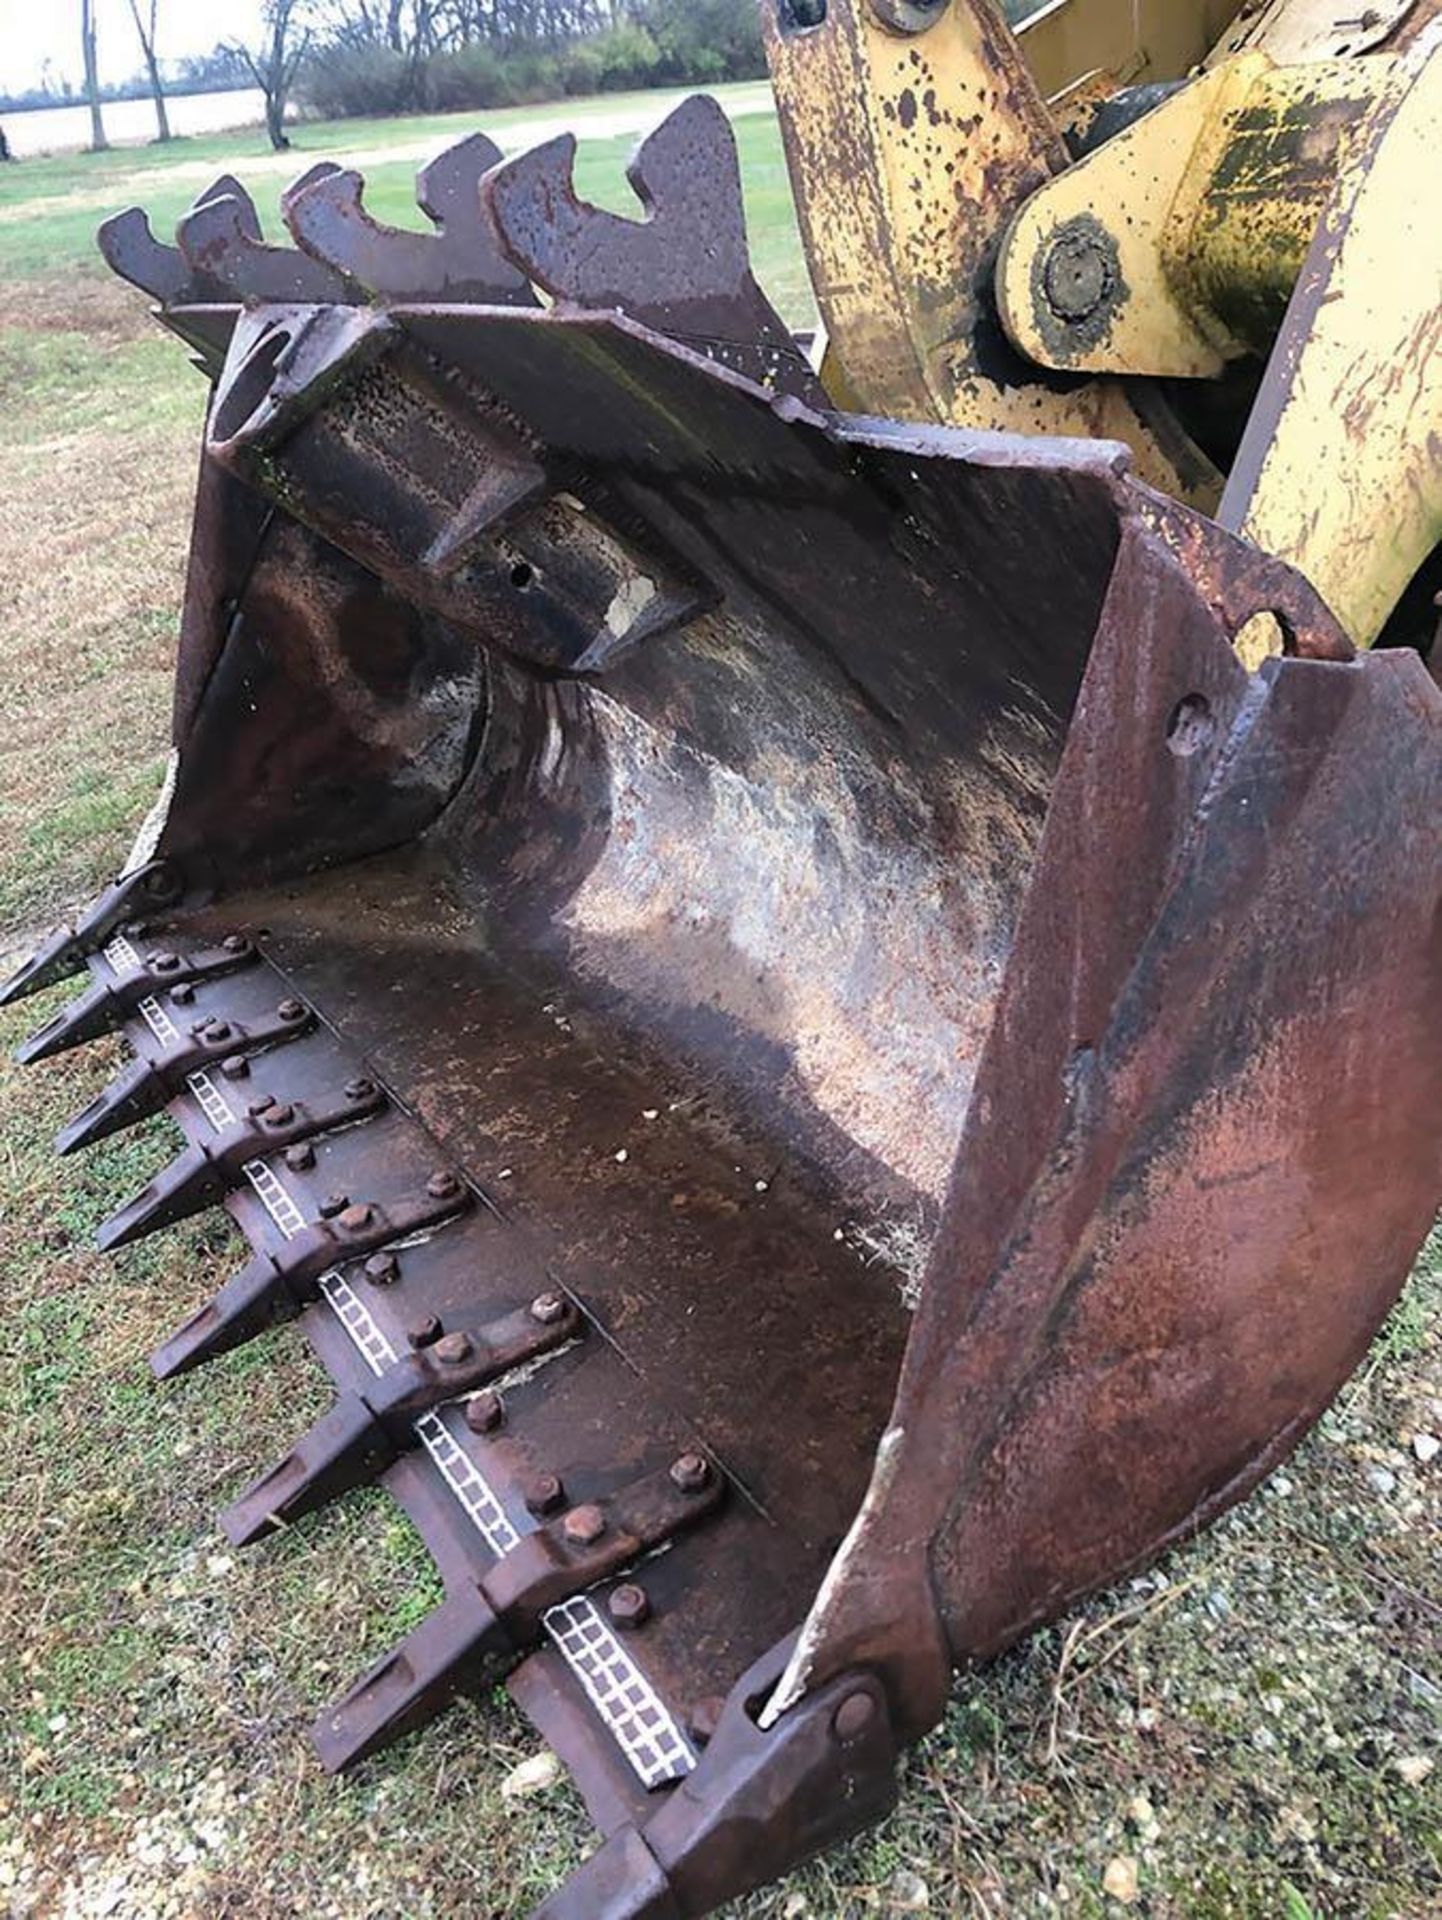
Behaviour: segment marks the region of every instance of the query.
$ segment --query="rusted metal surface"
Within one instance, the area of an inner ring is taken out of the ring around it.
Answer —
[[[37,1056],[120,1024],[138,1058],[61,1136],[74,1149],[163,1103],[187,1147],[102,1233],[114,1245],[207,1204],[231,1214],[254,1257],[153,1356],[163,1378],[295,1317],[337,1386],[334,1406],[222,1519],[245,1542],[374,1480],[411,1512],[440,1569],[446,1600],[320,1719],[322,1759],[343,1768],[501,1675],[572,1770],[607,1841],[539,1911],[551,1920],[693,1919],[886,1811],[898,1747],[936,1719],[955,1664],[984,1656],[1238,1499],[1316,1416],[1398,1288],[1442,1189],[1427,1107],[1442,1064],[1438,815],[1442,695],[1414,653],[1362,657],[1301,575],[1133,477],[1123,448],[852,418],[806,404],[749,275],[729,179],[698,202],[679,165],[717,143],[710,109],[682,113],[639,167],[653,220],[631,229],[576,203],[563,151],[485,171],[481,230],[454,199],[415,250],[369,224],[351,176],[311,177],[285,203],[344,293],[305,301],[291,261],[260,260],[235,195],[211,197],[232,302],[209,420],[178,678],[175,779],[143,865],[20,974],[17,994],[85,965],[91,986],[32,1043]],[[556,298],[486,300],[488,234]],[[1249,674],[1236,647],[1262,621],[1278,653]],[[450,176],[474,184],[487,149],[472,145]]]
[[[530,280],[503,256],[486,215],[480,189],[482,176],[502,159],[499,147],[481,133],[450,147],[418,176],[418,201],[438,231],[428,235],[377,223],[362,206],[363,178],[353,170],[333,170],[286,196],[283,209],[287,227],[299,247],[368,295],[384,299],[460,301],[481,304],[536,304]]]
[[[615,309],[772,389],[825,404],[820,384],[754,278],[747,246],[739,158],[732,126],[717,102],[699,94],[687,101],[641,144],[628,169],[628,178],[645,212],[643,221],[622,218],[578,200],[572,178],[576,141],[569,134],[500,165],[484,182],[483,194],[506,250],[525,274],[555,299],[594,310]]]

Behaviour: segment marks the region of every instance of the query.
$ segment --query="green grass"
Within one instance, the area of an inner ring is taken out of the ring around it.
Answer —
[[[326,1403],[326,1385],[289,1328],[174,1386],[153,1387],[143,1357],[243,1256],[224,1224],[206,1219],[102,1261],[89,1249],[96,1224],[174,1145],[162,1121],[59,1164],[49,1140],[119,1064],[116,1048],[92,1049],[21,1074],[8,1049],[65,996],[62,989],[0,1018],[0,1698],[0,1898],[18,1914],[414,1916],[519,1915],[577,1862],[592,1836],[568,1785],[509,1802],[500,1783],[539,1743],[501,1693],[467,1706],[342,1786],[318,1774],[304,1732],[318,1706],[435,1604],[438,1580],[409,1525],[380,1494],[352,1498],[252,1553],[231,1553],[214,1530],[214,1513]],[[1126,1911],[1102,1891],[1109,1862],[1136,1861],[1139,1913],[1157,1920],[1427,1920],[1442,1914],[1441,1769],[1411,1785],[1401,1766],[1442,1748],[1442,1599],[1437,1572],[1442,1470],[1416,1464],[1409,1435],[1442,1419],[1442,1241],[1434,1239],[1366,1365],[1286,1473],[1197,1544],[959,1683],[944,1726],[906,1761],[901,1808],[883,1827],[740,1910],[775,1920],[851,1920],[902,1912],[924,1882],[932,1915],[1111,1917]],[[159,780],[202,390],[180,348],[150,328],[142,300],[97,273],[90,233],[105,210],[139,199],[171,222],[195,186],[183,168],[239,170],[271,206],[281,181],[253,134],[0,168],[0,945],[19,950],[46,918],[68,912],[112,872]],[[774,123],[750,117],[739,128],[756,253],[766,280],[793,318],[808,305]],[[470,121],[305,127],[292,160],[407,147],[469,130]],[[628,138],[583,147],[582,191],[620,207]],[[413,160],[369,161],[375,211],[403,217]],[[1366,1479],[1380,1465],[1396,1482],[1384,1497]]]

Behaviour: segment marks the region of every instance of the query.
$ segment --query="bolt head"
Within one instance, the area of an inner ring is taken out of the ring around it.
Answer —
[[[347,1232],[358,1233],[363,1231],[371,1225],[375,1217],[375,1209],[368,1203],[363,1202],[346,1207],[337,1218],[337,1225]]]
[[[843,1744],[849,1744],[864,1735],[876,1717],[877,1703],[874,1695],[865,1691],[859,1691],[850,1695],[840,1703],[833,1718],[832,1729],[834,1737]]]
[[[448,1170],[442,1169],[433,1174],[427,1182],[427,1192],[430,1197],[437,1199],[446,1199],[454,1197],[459,1193],[461,1184],[457,1176]]]
[[[1094,231],[1078,230],[1075,226],[1059,235],[1050,247],[1042,271],[1042,283],[1047,303],[1059,319],[1076,325],[1094,316],[1112,297],[1118,285],[1116,260],[1107,248],[1112,244],[1093,221]]]
[[[587,1503],[571,1509],[566,1515],[562,1523],[562,1531],[565,1538],[570,1544],[581,1547],[588,1547],[596,1543],[606,1531],[606,1517],[598,1505]]]
[[[617,1587],[609,1594],[607,1604],[608,1612],[613,1623],[625,1630],[632,1630],[643,1625],[650,1615],[650,1602],[646,1591],[638,1583],[628,1582]]]
[[[247,937],[236,932],[225,937],[221,943],[224,951],[233,954],[243,953],[249,949],[250,943]]]
[[[166,951],[149,955],[148,965],[154,971],[160,973],[168,973],[177,971],[181,968],[182,962],[178,954]]]
[[[286,1149],[284,1157],[285,1165],[290,1171],[303,1172],[312,1169],[315,1164],[315,1150],[309,1143],[301,1143]]]
[[[444,1330],[440,1318],[432,1313],[418,1319],[407,1328],[407,1339],[413,1348],[419,1350],[433,1346],[442,1338]]]
[[[479,1434],[490,1434],[497,1430],[504,1421],[504,1406],[500,1395],[491,1390],[485,1390],[465,1403],[463,1416],[468,1429]]]
[[[280,1129],[288,1127],[294,1123],[296,1116],[295,1108],[287,1103],[273,1103],[266,1108],[263,1114],[263,1124],[271,1128]]]
[[[706,1487],[710,1480],[711,1468],[704,1455],[694,1452],[688,1452],[677,1459],[669,1470],[669,1476],[674,1486],[683,1493],[696,1493]]]
[[[344,1211],[349,1204],[348,1196],[341,1194],[333,1194],[325,1197],[320,1203],[319,1212],[321,1217],[325,1219],[333,1219]]]
[[[279,1002],[277,1009],[277,1016],[284,1021],[291,1022],[301,1019],[307,1011],[304,1002],[294,997],[288,997]]]
[[[388,1286],[395,1283],[399,1277],[400,1268],[396,1254],[389,1252],[381,1252],[372,1256],[365,1262],[364,1269],[366,1279],[376,1286]]]
[[[376,1091],[374,1082],[367,1078],[357,1077],[347,1082],[344,1088],[344,1095],[348,1100],[358,1102],[371,1098]]]
[[[266,1093],[259,1095],[248,1103],[247,1112],[250,1118],[260,1118],[270,1111],[276,1104],[275,1095]]]
[[[534,1515],[543,1516],[554,1512],[564,1504],[566,1496],[563,1484],[559,1476],[552,1473],[543,1473],[533,1477],[525,1489],[525,1504]]]
[[[241,1055],[232,1055],[223,1059],[220,1064],[220,1070],[223,1076],[229,1079],[236,1080],[248,1077],[250,1070],[248,1061]]]
[[[434,1348],[435,1357],[446,1365],[460,1365],[470,1359],[474,1351],[474,1346],[469,1336],[463,1332],[457,1332],[446,1336],[436,1342]]]
[[[530,1308],[531,1317],[542,1325],[554,1325],[561,1321],[566,1314],[567,1304],[565,1296],[558,1291],[549,1291],[537,1296],[532,1302]]]
[[[174,1005],[187,1006],[193,1003],[195,996],[195,988],[189,983],[181,983],[170,989],[169,998]]]
[[[235,1037],[235,1029],[228,1021],[213,1019],[204,1025],[201,1035],[205,1045],[218,1047],[227,1044]]]

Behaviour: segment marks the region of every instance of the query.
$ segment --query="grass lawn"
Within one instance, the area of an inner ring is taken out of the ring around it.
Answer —
[[[103,1261],[89,1249],[96,1222],[166,1154],[163,1121],[61,1165],[48,1141],[118,1065],[118,1050],[89,1049],[21,1074],[7,1052],[67,991],[0,1014],[0,1462],[0,1898],[16,1916],[518,1916],[579,1858],[590,1829],[564,1780],[518,1795],[505,1782],[539,1744],[502,1695],[463,1708],[342,1786],[321,1777],[305,1737],[314,1710],[426,1612],[438,1588],[408,1524],[379,1495],[353,1498],[257,1551],[231,1553],[213,1528],[214,1512],[327,1401],[326,1385],[288,1328],[176,1386],[153,1387],[143,1357],[242,1257],[224,1221],[207,1220]],[[1435,1240],[1369,1362],[1286,1472],[1206,1538],[959,1685],[945,1726],[907,1761],[902,1809],[873,1835],[740,1910],[792,1920],[881,1914],[1155,1916],[1157,1920],[1437,1920],[1442,1904],[1442,1616],[1442,1463],[1420,1464],[1412,1436],[1442,1430],[1442,1241]],[[180,348],[151,325],[142,298],[104,276],[90,238],[104,212],[141,199],[162,233],[212,171],[236,170],[268,211],[283,180],[320,154],[363,155],[377,214],[418,219],[408,193],[416,158],[472,123],[411,120],[300,128],[292,164],[278,169],[254,133],[0,168],[0,953],[10,960],[112,874],[159,779],[203,393]],[[774,120],[755,112],[738,121],[758,272],[793,320],[809,307]],[[611,101],[491,117],[504,144],[538,118],[600,127],[582,147],[581,191],[624,208],[627,138],[607,134]]]

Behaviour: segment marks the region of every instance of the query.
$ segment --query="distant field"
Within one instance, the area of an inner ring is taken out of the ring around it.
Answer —
[[[305,1735],[312,1714],[435,1603],[437,1580],[408,1525],[381,1495],[352,1498],[247,1554],[224,1548],[213,1515],[326,1404],[326,1386],[290,1327],[165,1390],[151,1385],[143,1356],[244,1258],[226,1224],[211,1217],[102,1261],[90,1248],[96,1222],[173,1150],[163,1122],[57,1164],[49,1139],[121,1063],[118,1048],[89,1049],[20,1073],[8,1050],[67,995],[63,988],[0,1016],[0,1911],[26,1920],[515,1920],[580,1858],[592,1835],[564,1781],[512,1798],[501,1785],[540,1744],[500,1693],[469,1706],[341,1785],[320,1776]],[[1442,1241],[1435,1239],[1366,1365],[1296,1461],[1209,1536],[958,1684],[945,1725],[907,1761],[902,1808],[872,1835],[735,1911],[751,1920],[867,1920],[913,1914],[998,1920],[1438,1920],[1442,1913],[1442,1464],[1423,1465],[1413,1437],[1442,1429]],[[255,131],[0,168],[0,968],[113,874],[159,782],[204,389],[181,349],[97,260],[92,231],[106,213],[139,201],[164,236],[198,187],[221,168],[241,174],[272,221],[278,188],[320,154],[361,159],[378,216],[418,220],[409,188],[417,160],[478,124],[470,117],[304,126],[278,162]],[[762,89],[731,89],[759,275],[794,323],[811,310],[775,124]],[[582,192],[625,209],[625,155],[666,101],[652,96],[484,117],[506,146],[578,124]]]

